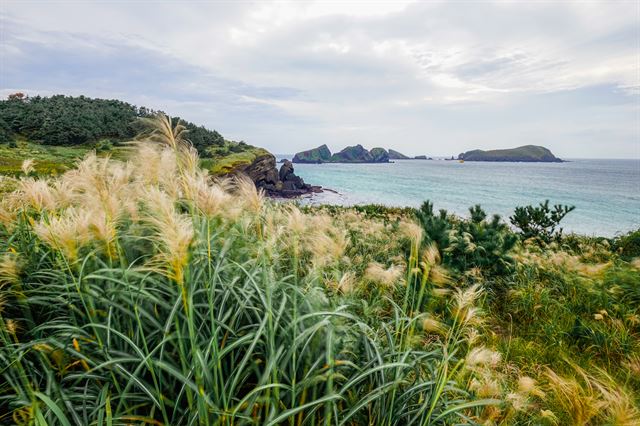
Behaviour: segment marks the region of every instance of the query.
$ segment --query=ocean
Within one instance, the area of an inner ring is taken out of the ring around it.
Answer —
[[[302,203],[351,205],[374,203],[392,206],[419,206],[424,200],[431,200],[437,209],[443,208],[455,214],[466,216],[471,205],[480,204],[488,214],[500,214],[506,221],[517,206],[540,203],[549,198],[551,204],[557,203],[575,205],[576,209],[565,217],[562,223],[565,232],[610,237],[640,228],[640,160],[595,160],[577,159],[562,163],[465,162],[436,160],[396,160],[392,163],[378,164],[294,164],[295,172],[308,183],[332,189],[339,193],[324,192],[304,199]],[[278,160],[293,156],[281,155]]]

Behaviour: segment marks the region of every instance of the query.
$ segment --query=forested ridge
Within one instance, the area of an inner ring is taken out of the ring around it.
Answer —
[[[96,99],[83,96],[78,97],[59,95],[48,97],[37,96],[29,97],[19,92],[9,96],[7,100],[0,101],[0,143],[10,143],[19,136],[31,141],[47,145],[70,146],[101,141],[115,143],[133,138],[143,130],[143,125],[138,118],[150,117],[158,112],[145,107],[140,107],[118,100]],[[225,140],[221,134],[216,131],[182,120],[182,124],[188,129],[189,139],[201,156],[209,156],[209,147],[225,146]],[[180,117],[173,117],[174,124],[180,121]]]

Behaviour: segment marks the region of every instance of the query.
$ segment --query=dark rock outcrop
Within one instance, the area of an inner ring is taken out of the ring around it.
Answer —
[[[267,195],[275,197],[292,198],[315,192],[322,192],[322,188],[318,186],[313,186],[305,183],[301,177],[295,175],[293,165],[289,160],[284,161],[279,171],[276,167],[276,158],[271,154],[266,154],[258,157],[251,163],[237,168],[233,174],[242,174],[248,177],[255,183],[256,187],[263,190]]]
[[[427,160],[427,156],[425,155],[417,155],[419,156],[415,156],[414,159],[421,160]]]

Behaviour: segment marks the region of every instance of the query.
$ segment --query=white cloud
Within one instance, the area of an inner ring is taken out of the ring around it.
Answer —
[[[147,79],[157,79],[159,86],[201,95],[195,104],[165,94],[166,109],[175,105],[182,115],[200,118],[207,109],[209,116],[229,120],[222,124],[205,119],[206,124],[231,132],[234,136],[281,151],[293,147],[279,132],[296,132],[295,150],[328,141],[334,146],[357,142],[401,148],[416,153],[448,154],[477,146],[514,145],[526,131],[526,138],[571,154],[594,117],[609,116],[609,101],[619,104],[619,115],[600,123],[592,138],[602,138],[608,130],[619,140],[619,153],[637,153],[637,97],[640,91],[640,63],[639,6],[634,2],[420,2],[364,1],[262,2],[11,2],[4,2],[2,54],[9,67],[28,67],[23,48],[26,42],[56,51],[100,52],[106,57],[126,57],[123,52],[150,52],[167,63],[153,62]],[[118,90],[130,99],[152,98],[162,104],[163,93],[142,93],[150,84],[136,84],[136,70],[132,70],[131,84]],[[8,81],[9,86],[53,90],[34,81]],[[56,66],[78,66],[67,54],[53,60]],[[547,94],[564,93],[562,109]],[[503,122],[493,115],[508,112],[510,122]],[[595,97],[585,97],[593,88],[603,87]],[[554,131],[563,132],[564,142],[552,138]],[[81,92],[91,87],[76,87]]]

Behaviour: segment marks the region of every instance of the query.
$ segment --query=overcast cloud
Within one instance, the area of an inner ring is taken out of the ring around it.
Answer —
[[[484,2],[320,1],[316,2],[126,1],[1,1],[0,6],[0,87],[2,96],[20,90],[32,95],[65,94],[115,98],[161,110],[220,131],[225,137],[263,146],[276,153],[289,153],[327,143],[333,150],[356,143],[393,148],[410,154],[454,155],[469,149],[511,147],[526,144],[545,145],[560,157],[640,157],[640,2],[625,2]]]

